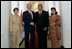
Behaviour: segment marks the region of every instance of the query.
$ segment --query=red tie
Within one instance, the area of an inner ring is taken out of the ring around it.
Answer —
[[[40,11],[39,16],[41,16],[41,12]]]
[[[30,13],[31,19],[32,17],[32,13]]]

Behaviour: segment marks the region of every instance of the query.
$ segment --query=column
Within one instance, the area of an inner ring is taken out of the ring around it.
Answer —
[[[60,15],[60,12],[59,1],[54,1],[55,3],[55,7],[59,15]]]
[[[62,18],[62,22],[63,34],[63,46],[66,48],[71,48],[71,1],[60,1],[60,6],[61,4],[60,8],[61,12],[60,10]]]
[[[11,14],[11,10],[10,12],[11,6],[10,8],[11,4],[10,6],[10,1],[1,1],[1,48],[9,48],[9,17]]]
[[[55,1],[48,1],[48,5],[49,15],[51,15],[51,8],[54,7],[55,7],[54,2]]]
[[[23,13],[25,10],[25,1],[19,1],[19,16],[21,13],[21,9]]]
[[[48,11],[48,1],[44,1],[45,6],[45,10]]]

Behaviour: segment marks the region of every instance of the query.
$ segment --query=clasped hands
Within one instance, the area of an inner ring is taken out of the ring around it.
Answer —
[[[53,23],[49,25],[51,25],[52,26],[56,24],[54,23]]]
[[[34,26],[34,22],[31,22],[30,25]],[[44,31],[48,30],[47,29],[47,27],[44,27]]]
[[[33,26],[35,25],[34,22],[30,22],[30,25]],[[47,27],[44,27],[44,31],[48,30],[47,29]]]
[[[30,25],[33,26],[34,26],[34,22],[30,22]],[[24,22],[23,21],[22,26],[24,26]]]
[[[34,26],[34,22],[31,22],[30,25]],[[44,27],[44,31],[48,30],[47,29],[47,27]]]
[[[34,26],[34,22],[30,22],[30,25],[33,26]]]

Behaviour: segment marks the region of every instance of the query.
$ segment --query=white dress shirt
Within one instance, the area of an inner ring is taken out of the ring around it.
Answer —
[[[42,11],[38,11],[39,15],[41,13],[42,15]]]

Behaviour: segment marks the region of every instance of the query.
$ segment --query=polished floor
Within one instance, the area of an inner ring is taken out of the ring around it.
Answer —
[[[49,40],[47,40],[47,48],[51,48],[51,41]],[[20,46],[20,48],[25,48],[25,39]],[[36,48],[37,48],[37,47],[36,46]]]

